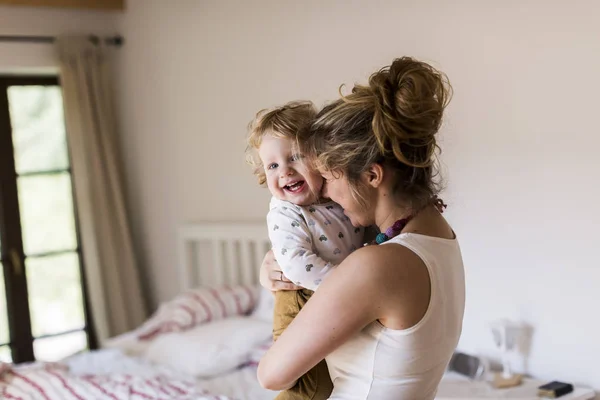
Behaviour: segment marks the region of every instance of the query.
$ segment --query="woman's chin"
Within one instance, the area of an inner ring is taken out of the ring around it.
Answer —
[[[366,220],[367,219],[357,217],[352,215],[346,215],[350,220],[350,222],[354,228],[362,228],[367,227],[373,225]]]
[[[363,226],[359,221],[352,216],[345,214],[349,219],[352,226],[356,228],[358,228]]]

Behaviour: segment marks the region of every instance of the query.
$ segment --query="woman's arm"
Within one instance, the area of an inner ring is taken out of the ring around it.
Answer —
[[[343,343],[367,325],[380,317],[384,306],[385,291],[382,285],[382,280],[386,279],[385,268],[381,268],[382,264],[390,263],[388,252],[376,247],[367,247],[356,251],[348,257],[330,274],[310,300],[261,361],[258,370],[259,381],[266,389],[281,390],[292,386],[296,380]]]

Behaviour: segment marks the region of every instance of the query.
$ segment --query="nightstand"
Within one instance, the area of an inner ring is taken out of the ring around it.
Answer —
[[[447,376],[442,381],[439,387],[435,400],[458,400],[503,399],[535,400],[544,399],[537,396],[537,388],[541,385],[548,382],[531,379],[524,379],[522,384],[516,387],[504,389],[496,389],[488,383],[483,381],[472,381],[451,376]],[[559,397],[562,400],[588,400],[595,398],[595,392],[591,389],[579,387],[575,387],[573,393]]]

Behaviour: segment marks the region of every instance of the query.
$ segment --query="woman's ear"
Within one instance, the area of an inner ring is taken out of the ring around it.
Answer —
[[[374,163],[365,171],[364,176],[367,184],[372,187],[375,188],[379,187],[383,181],[384,175],[384,170],[381,164]]]

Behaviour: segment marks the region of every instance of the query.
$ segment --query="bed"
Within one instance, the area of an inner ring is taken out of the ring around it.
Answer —
[[[180,293],[175,298],[161,304],[158,310],[141,326],[133,331],[110,339],[101,349],[72,356],[58,363],[37,363],[17,365],[0,364],[0,399],[146,399],[165,400],[169,399],[272,400],[277,393],[262,388],[256,378],[257,362],[270,345],[273,301],[271,294],[258,286],[258,271],[263,256],[270,246],[264,223],[199,223],[181,226],[177,233],[178,261],[173,271],[179,283]]]

